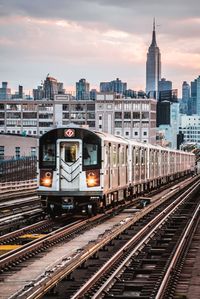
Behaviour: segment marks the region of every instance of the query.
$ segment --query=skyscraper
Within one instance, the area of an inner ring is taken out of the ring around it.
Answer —
[[[90,91],[90,86],[88,82],[87,82],[85,78],[81,79],[77,82],[76,83],[76,99],[79,100],[89,100],[90,98],[90,94],[89,89]]]
[[[188,106],[190,98],[190,86],[185,80],[182,85],[182,100],[180,102],[180,112],[183,114],[188,114]]]
[[[164,78],[162,78],[158,83],[158,90],[159,92],[172,90],[172,82],[168,80],[167,80]]]
[[[37,89],[33,89],[33,94],[34,100],[41,100],[46,98],[47,99],[54,100],[55,95],[60,94],[65,94],[65,89],[63,89],[63,84],[62,82],[58,82],[57,79],[54,78],[49,76],[49,73],[42,84],[43,85],[38,86]]]
[[[47,75],[46,80],[45,78],[43,87],[44,93],[44,97],[48,99],[54,100],[54,97],[57,93],[58,95],[58,83],[56,79]]]
[[[0,101],[1,99],[6,100],[11,98],[11,90],[12,89],[8,88],[8,82],[2,82],[2,87],[0,89]]]
[[[161,77],[161,56],[160,51],[157,45],[156,40],[155,21],[154,19],[153,26],[152,41],[150,46],[148,50],[147,56],[146,69],[146,91],[147,95],[152,96],[156,96],[157,98],[158,84],[158,83]]]
[[[127,89],[127,84],[126,82],[122,82],[119,78],[115,78],[117,79],[109,82],[101,82],[100,85],[100,92],[113,92],[121,94],[125,94],[125,93]]]
[[[197,115],[200,115],[200,75],[197,79],[197,94],[196,99],[197,97],[197,103],[196,101],[197,105]]]

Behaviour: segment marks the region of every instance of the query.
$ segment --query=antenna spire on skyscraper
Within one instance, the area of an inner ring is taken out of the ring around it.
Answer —
[[[157,47],[156,38],[155,23],[155,16],[153,19],[153,26],[152,41],[151,46],[153,46]]]

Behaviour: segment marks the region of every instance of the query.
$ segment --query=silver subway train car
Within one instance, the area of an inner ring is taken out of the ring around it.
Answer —
[[[182,176],[188,175],[194,171],[195,165],[195,155],[191,153],[169,149],[149,144],[141,143],[121,137],[114,136],[103,132],[96,132],[86,129],[78,127],[67,127],[54,129],[49,131],[41,137],[39,141],[38,178],[38,193],[41,197],[43,205],[49,214],[55,216],[69,211],[74,212],[95,213],[108,206],[114,205],[118,202],[126,200],[128,198],[147,192]]]

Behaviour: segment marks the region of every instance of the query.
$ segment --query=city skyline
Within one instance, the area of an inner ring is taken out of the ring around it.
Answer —
[[[189,2],[177,0],[165,3],[155,0],[150,3],[146,0],[140,2],[128,0],[120,1],[106,0],[80,0],[74,1],[60,0],[58,4],[50,0],[28,2],[24,0],[18,1],[14,0],[0,1],[0,60],[1,64],[0,75],[0,81],[8,81],[11,88],[16,90],[19,84],[23,85],[25,90],[31,90],[39,85],[46,77],[47,73],[64,83],[64,87],[75,90],[75,82],[84,77],[90,84],[91,88],[98,87],[101,81],[110,81],[118,77],[123,81],[128,83],[128,88],[137,90],[141,89],[145,90],[146,56],[151,39],[153,18],[155,15],[156,23],[160,25],[156,28],[157,40],[162,56],[162,71],[161,76],[173,82],[173,88],[179,88],[179,98],[181,94],[181,85],[183,81],[191,81],[199,75],[200,57],[198,26],[200,24],[199,7],[198,1],[193,0]]]

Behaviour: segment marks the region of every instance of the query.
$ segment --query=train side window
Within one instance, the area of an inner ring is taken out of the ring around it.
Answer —
[[[112,164],[115,168],[117,164],[117,149],[116,145],[113,145],[113,164]]]
[[[135,162],[135,147],[132,147],[132,164],[134,168]]]
[[[138,165],[139,163],[139,148],[136,148],[135,151],[135,164]]]
[[[141,163],[143,166],[144,162],[144,150],[145,149],[141,148]]]
[[[105,145],[104,150],[104,154],[105,152],[104,157],[104,167],[107,167],[109,163],[108,164],[109,160],[108,159],[109,149],[108,145]]]
[[[121,148],[121,165],[124,166],[125,164],[125,150],[123,145]]]
[[[95,144],[84,143],[83,148],[83,160],[84,166],[92,165],[96,165],[97,164],[98,152],[98,146]]]

